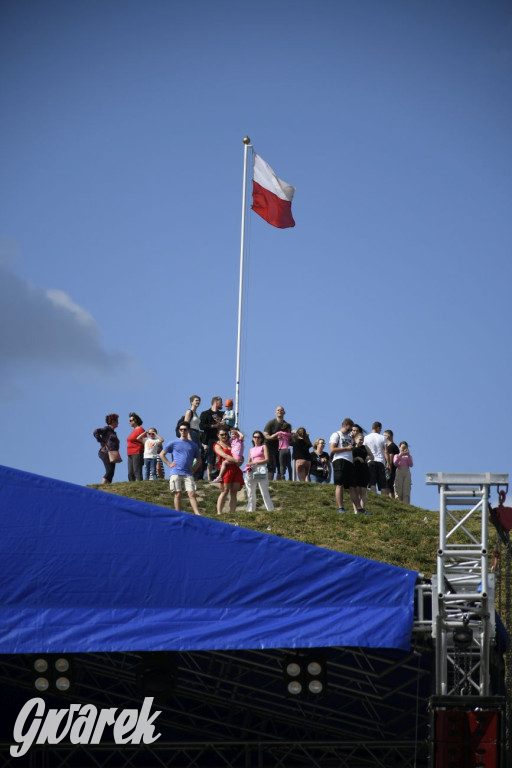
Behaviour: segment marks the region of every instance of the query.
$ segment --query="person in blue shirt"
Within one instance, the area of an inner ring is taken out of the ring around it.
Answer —
[[[174,503],[176,511],[181,511],[181,499],[183,491],[187,492],[193,512],[196,516],[200,514],[195,494],[196,486],[193,475],[199,468],[201,463],[200,447],[190,439],[190,429],[186,423],[179,426],[180,438],[172,440],[165,444],[160,454],[160,458],[171,469],[170,482],[170,489],[174,494]],[[169,462],[166,456],[169,452],[172,456],[173,461]]]

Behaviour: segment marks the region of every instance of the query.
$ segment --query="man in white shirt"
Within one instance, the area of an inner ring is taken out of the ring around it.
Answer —
[[[355,480],[353,468],[353,457],[352,452],[354,448],[352,437],[350,432],[355,422],[348,418],[342,422],[341,429],[331,435],[329,443],[332,460],[333,475],[335,487],[335,496],[338,507],[339,514],[345,514],[344,501],[344,488],[348,491],[355,508],[358,501],[355,489]]]
[[[386,464],[386,448],[387,442],[385,437],[380,434],[382,429],[382,424],[376,421],[372,425],[372,432],[364,437],[364,443],[373,452],[374,460],[369,462],[369,487],[374,493],[377,486],[383,496],[389,495],[385,472]]]

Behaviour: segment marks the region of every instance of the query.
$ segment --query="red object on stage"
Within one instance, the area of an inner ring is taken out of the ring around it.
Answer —
[[[503,528],[507,531],[512,530],[512,507],[506,507],[499,505],[496,510],[496,516],[499,522]]]
[[[435,727],[435,768],[499,768],[499,713],[494,711],[482,711],[440,710],[436,712]]]

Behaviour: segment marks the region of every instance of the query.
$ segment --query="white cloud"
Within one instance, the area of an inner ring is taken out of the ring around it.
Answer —
[[[13,383],[18,375],[37,370],[62,369],[70,371],[86,368],[99,373],[109,374],[124,369],[129,362],[129,356],[110,352],[104,347],[99,326],[88,311],[73,301],[69,295],[58,289],[43,289],[32,284],[13,273],[5,262],[0,261],[0,357],[2,368],[2,391],[5,398],[13,389]]]
[[[74,302],[72,300],[65,292],[57,289],[48,289],[45,293],[50,300],[55,304],[55,306],[63,308],[73,313],[77,321],[81,325],[88,326],[91,328],[95,327],[95,322],[91,314],[85,309]]]

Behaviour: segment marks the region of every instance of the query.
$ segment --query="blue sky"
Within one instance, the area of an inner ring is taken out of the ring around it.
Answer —
[[[2,111],[0,154],[0,354],[2,362],[0,389],[5,436],[0,449],[0,463],[82,484],[100,481],[102,470],[92,432],[112,410],[122,415],[118,433],[124,446],[131,409],[169,438],[192,393],[200,394],[207,408],[213,394],[234,397],[243,150],[244,135],[281,178],[296,187],[293,230],[276,230],[252,213],[248,215],[240,426],[247,431],[262,427],[282,403],[292,424],[327,439],[347,415],[369,429],[375,419],[409,442],[414,459],[412,503],[436,509],[437,491],[424,485],[425,472],[508,472],[510,467],[510,251],[512,239],[512,11],[499,0],[369,0],[261,1],[253,7],[232,1],[114,0],[2,0],[0,7],[0,95]],[[126,478],[126,462],[117,472],[117,480]]]

